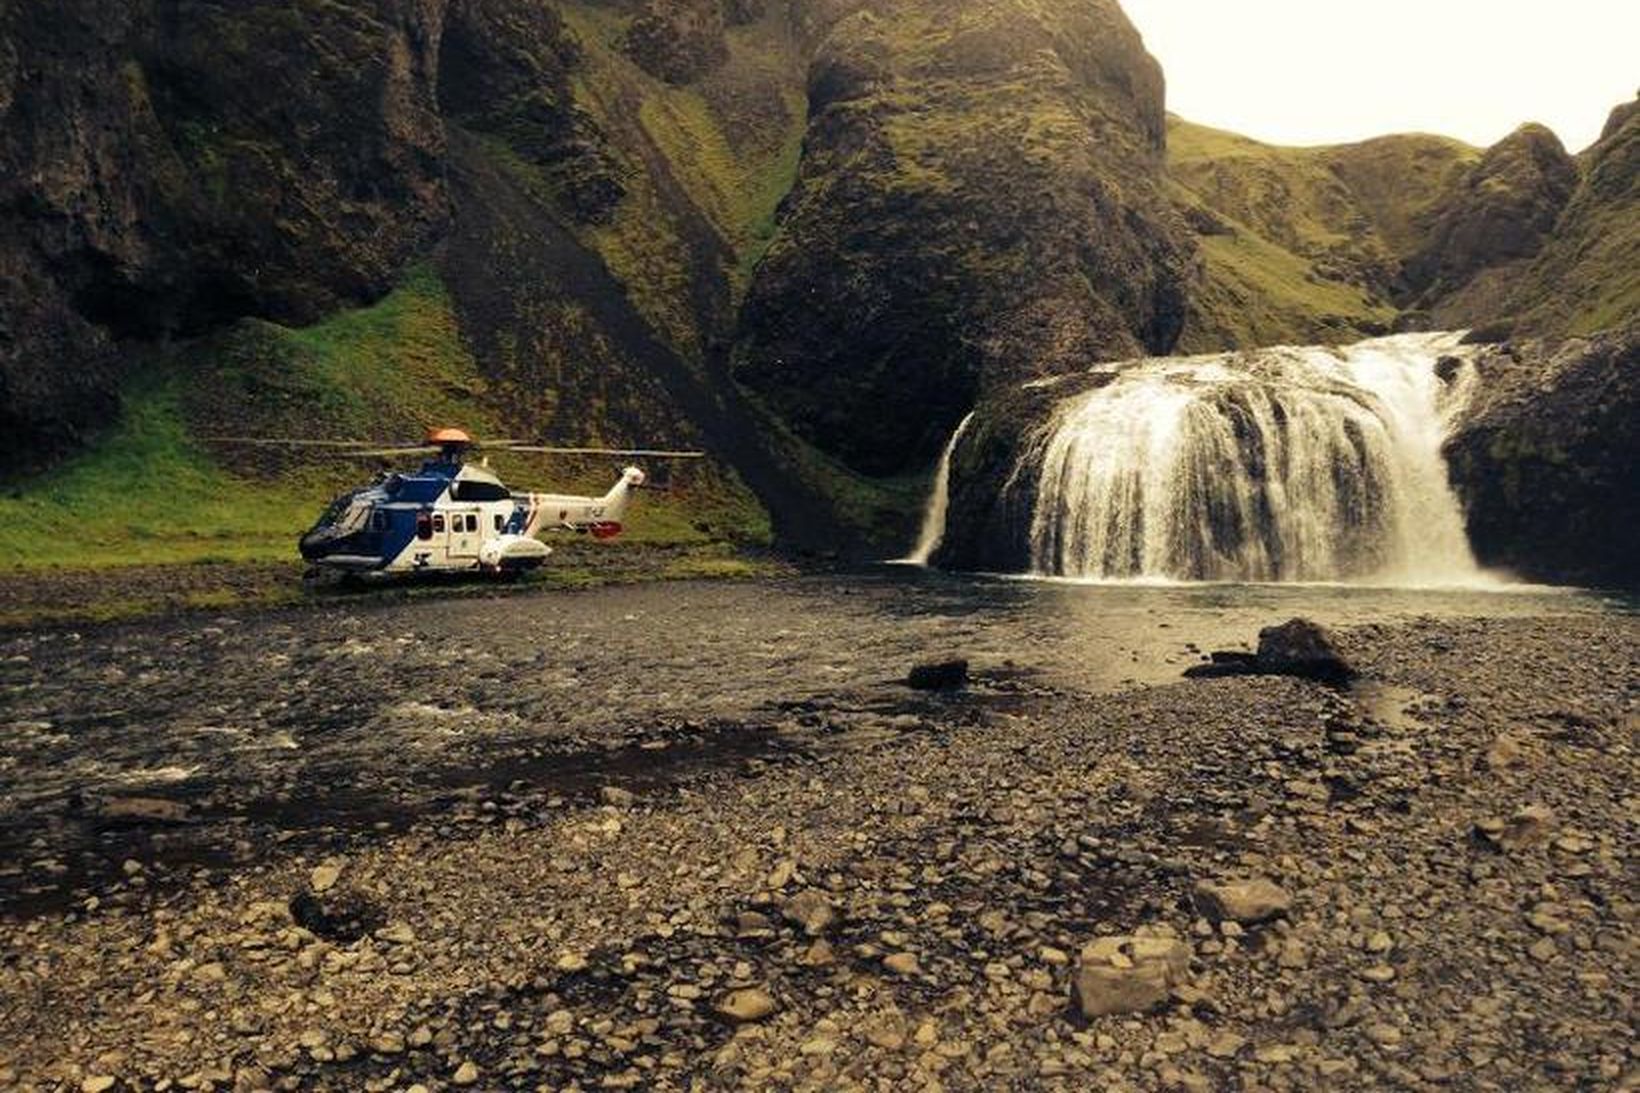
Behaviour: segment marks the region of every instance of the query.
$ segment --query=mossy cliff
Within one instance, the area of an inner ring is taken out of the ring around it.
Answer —
[[[1482,377],[1478,403],[1445,449],[1453,480],[1465,502],[1470,539],[1480,561],[1527,577],[1560,582],[1640,587],[1640,493],[1634,477],[1640,434],[1640,321],[1625,329],[1557,343],[1529,340],[1488,350],[1477,363]]]
[[[1617,326],[1640,308],[1636,109],[1618,110],[1600,144],[1574,160],[1532,127],[1485,152],[1437,137],[1407,136],[1323,149],[1278,149],[1166,117],[1161,72],[1113,0],[164,0],[0,6],[0,439],[14,493],[32,503],[62,478],[30,476],[89,446],[82,461],[135,435],[173,439],[198,466],[259,490],[310,489],[304,468],[244,463],[196,442],[228,422],[241,431],[385,436],[448,420],[554,441],[701,443],[716,455],[675,509],[755,537],[764,507],[786,541],[851,554],[896,552],[912,534],[928,468],[954,423],[977,401],[1044,377],[1139,353],[1351,338],[1404,325],[1462,321],[1550,336]],[[380,320],[411,305],[438,316],[437,362]],[[83,473],[68,495],[90,508],[88,489],[114,479]],[[200,391],[241,392],[226,402],[179,395]]]
[[[935,456],[953,425],[983,392],[1106,357],[1170,350],[1183,323],[1189,251],[1162,189],[1163,120],[1161,72],[1111,0],[961,0],[955,3],[889,2],[810,5],[802,30],[813,56],[808,75],[809,123],[797,185],[783,207],[782,229],[756,272],[742,316],[734,373],[802,436],[861,471],[881,476],[924,466]]]

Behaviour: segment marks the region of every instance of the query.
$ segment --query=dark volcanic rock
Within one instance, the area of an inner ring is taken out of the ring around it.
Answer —
[[[1308,619],[1294,618],[1282,624],[1260,630],[1256,658],[1261,671],[1267,674],[1291,675],[1333,682],[1342,682],[1354,677],[1356,671],[1339,652],[1331,635],[1324,627]]]
[[[1189,678],[1213,678],[1244,675],[1284,675],[1315,680],[1336,685],[1347,683],[1358,675],[1355,669],[1338,651],[1331,635],[1324,627],[1308,619],[1294,618],[1283,624],[1260,629],[1257,653],[1234,651],[1214,651],[1206,663],[1190,666],[1183,674]]]
[[[954,690],[965,686],[969,677],[969,665],[965,659],[915,665],[907,676],[907,685],[917,690]]]
[[[1640,324],[1625,330],[1549,348],[1540,343],[1494,349],[1477,361],[1483,378],[1477,402],[1445,447],[1452,480],[1464,504],[1470,540],[1480,562],[1544,581],[1640,587],[1640,346]]]
[[[760,265],[743,311],[736,374],[803,436],[859,471],[885,475],[927,464],[982,391],[1106,358],[1171,348],[1182,325],[1190,234],[1161,194],[1162,78],[1131,25],[1111,0],[1079,0],[1048,6],[966,0],[956,5],[899,0],[867,10],[855,3],[809,7],[805,29],[818,44],[810,71],[810,120],[797,187],[785,202],[781,233]]]
[[[555,9],[527,0],[460,0],[452,7],[442,36],[437,97],[446,117],[470,130],[499,138],[521,157],[541,169],[575,220],[606,222],[624,193],[619,167],[608,150],[607,140],[593,119],[576,106],[569,76],[581,53]]]
[[[1001,390],[984,401],[970,422],[953,456],[950,476],[947,530],[935,560],[943,568],[990,572],[1027,572],[1032,566],[1031,533],[1037,503],[1036,488],[1047,423],[1059,402],[1112,382],[1116,372],[1107,368],[1046,383]]]
[[[302,892],[289,901],[289,910],[296,924],[327,940],[347,943],[355,941],[383,927],[386,922],[385,913],[374,901],[351,889],[339,889],[322,893]]]

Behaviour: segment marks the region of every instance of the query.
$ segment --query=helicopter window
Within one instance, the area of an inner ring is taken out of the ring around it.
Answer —
[[[468,514],[466,517],[466,530],[469,532],[476,532],[478,529],[478,518],[476,514]]]
[[[445,520],[443,514],[436,514],[432,517],[433,525],[433,531],[436,533],[442,533],[445,529]]]
[[[425,540],[431,539],[433,532],[433,522],[430,514],[423,512],[417,514],[416,527],[416,534],[418,539]]]
[[[493,516],[494,527],[497,532],[502,531],[504,526],[504,516],[498,513]]]

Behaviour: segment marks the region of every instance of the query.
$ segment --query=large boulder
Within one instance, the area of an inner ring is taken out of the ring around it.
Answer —
[[[1192,949],[1186,941],[1165,937],[1112,936],[1097,939],[1083,949],[1071,983],[1071,1001],[1083,1018],[1090,1019],[1116,1014],[1147,1012],[1165,1003],[1174,988],[1188,982]]]
[[[1290,675],[1338,683],[1347,681],[1356,675],[1355,670],[1339,651],[1332,636],[1326,628],[1308,619],[1294,618],[1283,624],[1260,629],[1255,662],[1264,674]]]

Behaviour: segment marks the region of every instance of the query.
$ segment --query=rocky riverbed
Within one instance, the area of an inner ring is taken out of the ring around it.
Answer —
[[[227,615],[1,637],[0,1087],[64,1089],[1437,1089],[1620,1088],[1634,1083],[1636,735],[1640,618],[1590,597],[1445,595],[1309,589],[1090,589],[907,576],[664,586]],[[1278,676],[1181,680],[1182,669],[1295,613],[1329,622],[1360,677],[1347,689]],[[971,661],[966,689],[919,693],[900,683],[911,664],[951,653]]]

